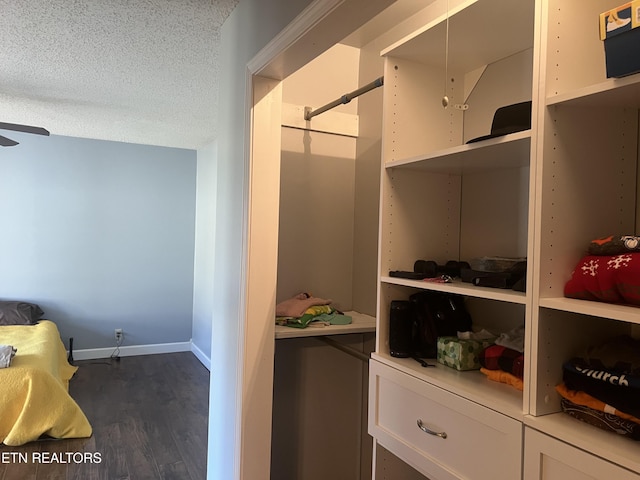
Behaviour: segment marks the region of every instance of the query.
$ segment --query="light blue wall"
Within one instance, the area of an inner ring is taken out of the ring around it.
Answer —
[[[192,326],[196,171],[196,151],[56,136],[49,137],[12,133],[10,137],[20,141],[20,146],[0,149],[0,264],[3,273],[0,277],[0,298],[29,300],[39,303],[48,317],[56,322],[66,343],[68,337],[73,336],[75,350],[113,346],[113,329],[123,328],[126,346],[190,341]]]
[[[213,295],[214,264],[216,212],[216,189],[217,143],[213,142],[197,151],[197,181],[194,283],[193,322],[192,342],[194,347],[194,352],[205,365],[210,369],[212,324],[215,306]]]

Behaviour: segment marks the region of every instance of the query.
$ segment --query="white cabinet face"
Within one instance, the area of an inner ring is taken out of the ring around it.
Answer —
[[[524,480],[639,480],[640,476],[600,458],[585,452],[530,428],[525,428]]]

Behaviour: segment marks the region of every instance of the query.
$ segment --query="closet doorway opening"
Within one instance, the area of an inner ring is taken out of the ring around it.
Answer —
[[[320,107],[368,82],[362,79],[359,48],[338,43],[282,81],[282,107],[276,304],[285,301],[302,292],[331,301],[329,307],[345,313],[327,318],[352,321],[345,325],[325,325],[317,320],[304,329],[276,325],[273,407],[271,477],[316,479],[331,478],[371,479],[372,440],[367,433],[367,400],[368,356],[374,348],[375,330],[378,202],[379,197],[380,145],[365,149],[361,145],[365,137],[359,128],[361,107],[366,101],[382,106],[380,92],[371,92],[321,114],[308,121],[304,120],[304,109]]]

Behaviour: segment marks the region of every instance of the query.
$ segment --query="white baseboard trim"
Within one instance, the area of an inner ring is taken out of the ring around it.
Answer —
[[[197,347],[197,345],[192,342],[191,343],[191,351],[206,368],[210,371],[211,371],[211,362],[210,358],[205,355],[204,352]]]
[[[184,352],[188,352],[192,351],[192,346],[191,342],[178,342],[174,343],[154,344],[144,345],[124,346],[120,347],[119,357],[169,353]],[[76,350],[73,351],[74,360],[86,360],[95,359],[108,358],[116,351],[113,346],[108,348],[103,348]]]

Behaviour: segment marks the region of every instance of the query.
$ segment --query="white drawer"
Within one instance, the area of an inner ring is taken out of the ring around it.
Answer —
[[[369,401],[369,433],[384,447],[433,480],[471,479],[512,480],[521,478],[523,426],[521,422],[467,400],[372,359],[370,363]],[[434,434],[427,433],[418,426],[419,421]]]
[[[525,429],[524,480],[592,480],[596,479],[619,480],[639,480],[640,476],[601,458],[595,456],[530,428]]]

